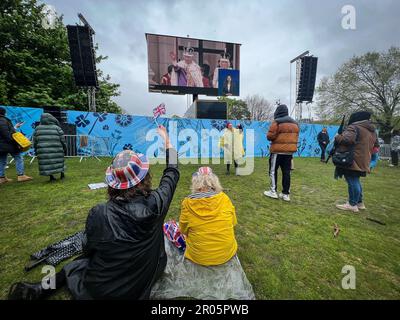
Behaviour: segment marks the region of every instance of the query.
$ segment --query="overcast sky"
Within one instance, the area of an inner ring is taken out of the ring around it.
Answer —
[[[335,1],[303,0],[250,1],[242,0],[209,1],[205,0],[168,1],[108,0],[47,0],[43,2],[54,6],[58,14],[64,14],[64,24],[74,24],[78,22],[77,13],[82,13],[96,32],[95,40],[99,45],[99,53],[108,56],[108,60],[101,63],[98,67],[111,76],[112,81],[120,84],[121,95],[114,100],[129,113],[140,115],[151,115],[153,107],[164,101],[167,107],[167,116],[183,115],[187,106],[187,96],[175,96],[148,92],[147,48],[144,33],[155,33],[214,40],[241,43],[241,84],[240,88],[241,98],[254,94],[259,94],[272,101],[278,99],[289,105],[290,75],[289,61],[307,49],[318,58],[317,84],[321,77],[332,74],[343,63],[354,55],[359,55],[369,51],[385,51],[391,46],[400,46],[400,1],[394,0]],[[353,5],[356,10],[356,30],[346,30],[342,28],[342,9],[343,5]],[[295,72],[293,64],[292,74],[294,80]]]

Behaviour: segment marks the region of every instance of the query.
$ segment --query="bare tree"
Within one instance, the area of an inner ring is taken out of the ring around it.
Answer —
[[[390,133],[393,128],[399,124],[400,106],[400,48],[393,47],[386,52],[381,53],[377,52],[371,52],[359,57],[354,57],[349,61],[342,65],[334,75],[322,79],[317,89],[318,115],[323,119],[327,119],[332,120],[359,110],[367,110],[373,113],[375,119],[379,125],[382,137],[387,141],[390,139]]]
[[[251,114],[251,118],[252,120],[261,121],[268,121],[273,120],[274,106],[273,104],[263,97],[259,95],[253,95],[251,96],[247,96],[245,100],[246,103],[249,110]]]

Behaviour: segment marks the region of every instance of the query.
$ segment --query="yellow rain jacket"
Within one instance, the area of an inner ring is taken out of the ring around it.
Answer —
[[[237,248],[237,244],[234,233],[234,227],[237,223],[235,208],[229,198],[225,193],[221,192],[210,197],[200,198],[185,198],[182,203],[179,225],[182,233],[186,235],[186,246],[185,257],[198,264],[206,266],[217,265],[223,264],[228,261],[236,254]]]
[[[234,160],[240,162],[244,156],[245,152],[244,153],[243,140],[243,132],[235,128],[231,130],[225,129],[223,134],[220,139],[219,143],[220,147],[224,149],[224,156],[231,161]]]

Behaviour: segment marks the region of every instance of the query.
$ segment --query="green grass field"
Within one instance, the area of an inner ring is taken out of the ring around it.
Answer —
[[[292,203],[266,198],[263,193],[267,186],[267,159],[255,159],[255,173],[249,176],[225,176],[223,165],[212,165],[236,208],[238,219],[236,234],[239,246],[238,255],[258,299],[400,299],[400,170],[381,163],[373,173],[363,180],[364,194],[367,210],[356,214],[339,211],[335,207],[335,203],[346,200],[347,186],[343,180],[333,180],[333,166],[320,163],[317,159],[295,159],[295,170],[292,176]],[[66,180],[49,183],[47,177],[38,177],[37,160],[32,165],[26,164],[27,174],[34,176],[34,181],[21,184],[14,182],[0,187],[0,298],[5,300],[10,284],[16,281],[39,281],[42,277],[40,266],[26,274],[23,269],[31,253],[84,228],[85,220],[89,209],[96,204],[106,200],[105,190],[88,191],[87,184],[103,181],[104,170],[111,160],[103,158],[101,162],[91,158],[79,164],[78,159],[67,159]],[[167,218],[179,218],[180,201],[189,193],[191,174],[199,167],[195,165],[181,165],[181,179]],[[342,268],[347,264],[356,268],[356,290],[342,290]],[[154,187],[158,184],[164,165],[153,165],[152,170]],[[65,290],[55,295],[54,299],[69,299],[71,295]],[[337,223],[341,230],[337,238],[333,237],[333,225]],[[15,177],[15,169],[13,165],[7,171],[10,178]],[[381,225],[366,218],[376,219],[387,225]]]

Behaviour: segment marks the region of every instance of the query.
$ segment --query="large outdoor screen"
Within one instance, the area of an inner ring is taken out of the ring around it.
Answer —
[[[239,71],[240,53],[240,44],[188,38],[151,34],[146,34],[147,45],[148,49],[148,71],[149,91],[154,92],[174,94],[200,94],[212,96],[239,96],[240,75]]]

